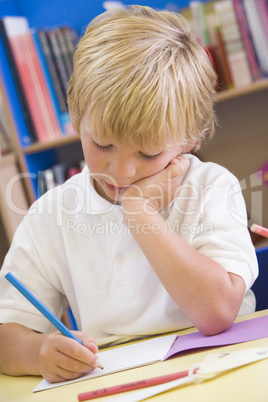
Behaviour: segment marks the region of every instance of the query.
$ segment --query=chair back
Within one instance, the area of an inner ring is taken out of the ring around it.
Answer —
[[[259,275],[253,285],[251,289],[252,289],[255,295],[256,299],[256,311],[265,310],[263,309],[268,309],[268,247],[264,247],[256,250],[256,254],[258,262],[259,268]]]

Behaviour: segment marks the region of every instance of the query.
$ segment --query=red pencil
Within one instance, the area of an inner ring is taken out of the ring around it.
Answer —
[[[252,226],[250,228],[251,231],[255,233],[263,236],[267,238],[268,238],[268,229],[259,225],[255,224],[252,224]]]
[[[148,387],[168,382],[188,376],[188,370],[183,371],[166,375],[133,382],[123,384],[109,387],[96,390],[78,394],[78,398],[79,402],[101,397],[120,393],[132,390],[136,390],[141,388]]]

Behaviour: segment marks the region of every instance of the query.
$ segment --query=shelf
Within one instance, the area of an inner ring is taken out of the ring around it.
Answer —
[[[239,88],[235,88],[227,90],[220,92],[216,95],[216,102],[218,103],[223,101],[230,100],[233,98],[239,97],[245,95],[263,90],[264,90],[268,89],[268,79],[262,79],[251,84],[251,85]]]
[[[11,152],[11,153],[4,155],[0,157],[0,166],[3,165],[5,165],[11,163],[16,163],[16,161],[14,153]]]
[[[60,147],[66,145],[80,141],[80,136],[78,135],[71,135],[73,136],[63,137],[56,140],[44,142],[38,142],[23,149],[23,151],[25,155],[29,155],[47,150]]]

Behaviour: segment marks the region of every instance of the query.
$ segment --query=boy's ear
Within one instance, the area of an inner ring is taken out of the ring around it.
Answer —
[[[72,125],[73,126],[72,112],[70,108],[69,109],[70,120]]]
[[[191,151],[194,147],[196,144],[197,140],[193,140],[189,141],[184,147],[183,145],[183,153],[187,153]]]
[[[77,130],[75,130],[73,122],[73,117],[71,109],[69,107],[69,112],[71,125],[74,131],[77,133]]]

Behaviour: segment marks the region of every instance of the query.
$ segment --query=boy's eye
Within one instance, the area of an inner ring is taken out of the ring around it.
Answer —
[[[141,152],[142,153],[140,153],[143,158],[146,159],[156,159],[160,154],[161,153],[153,154],[154,155],[145,154]]]
[[[97,143],[94,141],[94,145],[99,149],[102,151],[107,151],[111,149],[112,148],[112,144],[106,145],[101,145]]]

